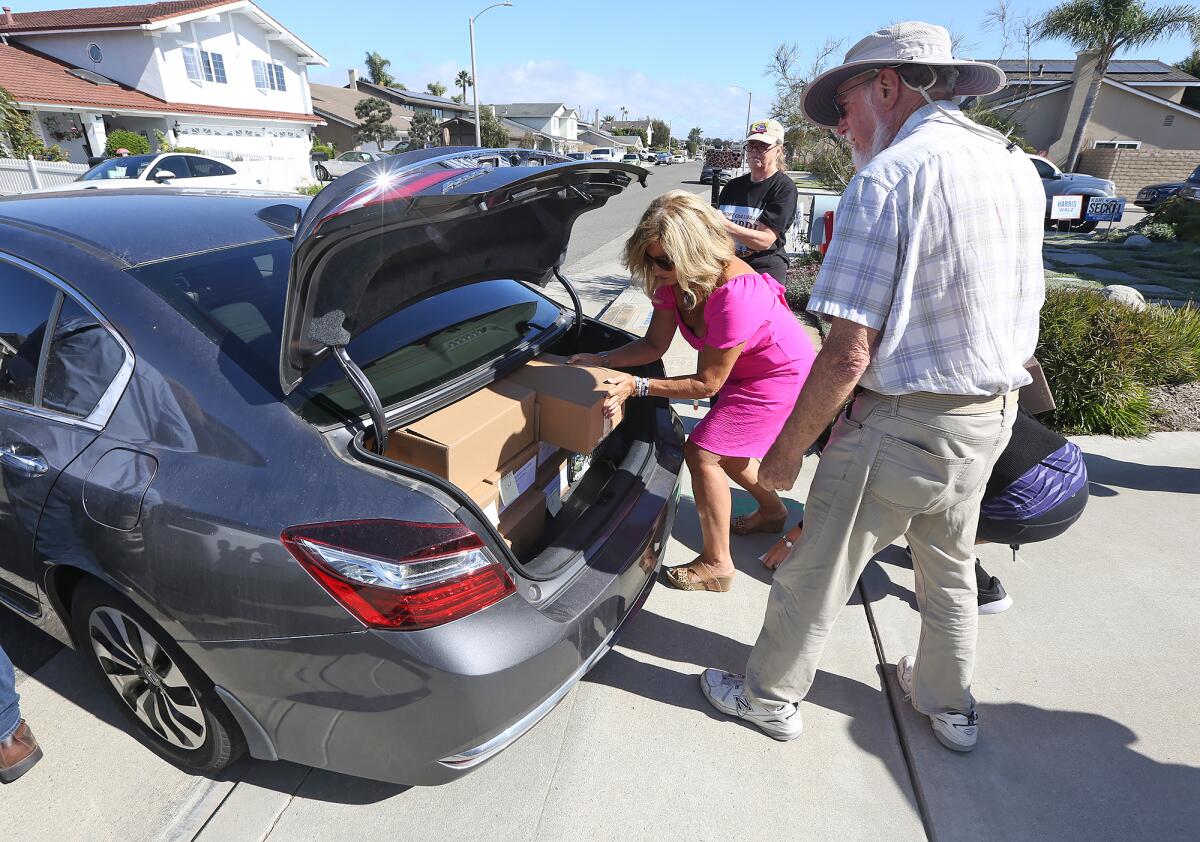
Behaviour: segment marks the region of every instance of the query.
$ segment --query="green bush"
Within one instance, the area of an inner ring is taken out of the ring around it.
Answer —
[[[306,185],[301,185],[296,188],[296,192],[303,195],[314,196],[325,186],[324,183],[318,183]]]
[[[1041,333],[1036,353],[1059,406],[1047,417],[1051,425],[1065,433],[1140,436],[1149,434],[1153,418],[1148,387],[1200,380],[1200,312],[1151,306],[1140,311],[1087,290],[1049,289],[1041,315]]]
[[[118,129],[108,134],[105,149],[106,156],[115,158],[118,149],[125,149],[132,155],[149,154],[151,150],[149,141],[141,135],[131,131]]]
[[[1140,232],[1149,239],[1156,242],[1170,242],[1176,240],[1177,236],[1175,225],[1167,222],[1154,222],[1145,226]]]
[[[323,153],[327,155],[330,160],[336,158],[337,154],[336,148],[332,143],[326,144],[314,142],[309,154],[316,154]]]
[[[824,256],[818,249],[803,253],[791,261],[784,284],[785,290],[785,297],[789,306],[794,312],[805,312],[820,267]]]
[[[1161,205],[1154,213],[1152,218],[1154,223],[1168,223],[1172,225],[1178,239],[1187,242],[1200,242],[1200,202],[1187,200],[1176,196]]]
[[[170,149],[173,152],[197,154],[205,154],[199,148],[187,146],[177,146]]]

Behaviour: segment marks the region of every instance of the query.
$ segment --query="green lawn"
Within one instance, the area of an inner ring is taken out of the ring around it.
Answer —
[[[1200,301],[1200,244],[1186,243],[1153,243],[1149,248],[1135,249],[1119,244],[1110,244],[1086,235],[1047,234],[1046,249],[1052,252],[1057,251],[1092,255],[1103,259],[1104,263],[1091,266],[1075,266],[1046,254],[1045,260],[1047,283],[1053,285],[1087,285],[1102,286],[1109,283],[1122,283],[1091,271],[1096,269],[1122,272],[1134,277],[1136,281],[1123,282],[1163,285],[1194,301]]]

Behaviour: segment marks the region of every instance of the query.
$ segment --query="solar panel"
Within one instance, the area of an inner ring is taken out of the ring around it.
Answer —
[[[72,68],[67,72],[81,79],[100,86],[116,86],[115,82],[95,72],[79,68]]]
[[[1121,74],[1132,73],[1158,73],[1165,74],[1170,72],[1170,68],[1164,67],[1162,63],[1155,61],[1115,61],[1110,64],[1109,73]]]

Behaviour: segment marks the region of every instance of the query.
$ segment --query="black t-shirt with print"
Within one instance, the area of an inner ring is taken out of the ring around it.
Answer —
[[[751,265],[756,271],[770,273],[779,283],[784,283],[788,264],[783,252],[786,234],[794,219],[797,208],[797,190],[794,182],[784,172],[778,172],[760,182],[753,182],[750,173],[733,179],[721,190],[718,202],[719,210],[734,223],[751,229],[755,221],[777,233],[775,243],[766,250],[754,251],[736,242],[737,255]]]

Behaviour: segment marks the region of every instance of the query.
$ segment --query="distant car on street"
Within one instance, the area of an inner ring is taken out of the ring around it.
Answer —
[[[362,166],[382,159],[386,157],[384,153],[360,151],[348,151],[343,153],[336,158],[317,164],[314,170],[316,177],[321,181],[328,181],[348,173]]]
[[[669,165],[674,162],[671,154],[667,152],[658,152],[655,156],[656,165]]]
[[[675,153],[672,157],[673,163],[688,163],[688,158],[686,154],[680,153]]]
[[[1027,155],[1041,178],[1046,197],[1046,223],[1051,224],[1052,197],[1062,195],[1080,195],[1087,199],[1091,197],[1116,198],[1115,182],[1085,174],[1064,172],[1047,159],[1034,155]],[[1077,232],[1089,232],[1095,229],[1098,223],[1094,221],[1079,221],[1071,224],[1070,230]]]
[[[718,169],[706,163],[702,168],[699,180],[701,184],[711,184],[715,175],[719,184],[723,185],[729,182],[734,176],[734,171],[727,168]]]
[[[98,189],[122,189],[160,185],[261,189],[261,182],[237,171],[230,162],[211,157],[189,153],[162,153],[111,158],[98,164],[82,174],[74,181],[33,190],[28,193],[43,193]]]
[[[620,160],[617,149],[613,147],[594,147],[590,153],[590,158],[593,160],[616,162]]]
[[[623,156],[622,161],[623,163],[639,165],[643,162],[641,158],[637,153],[628,153]]]
[[[1142,188],[1137,194],[1135,204],[1148,211],[1153,211],[1163,203],[1176,195],[1186,199],[1200,199],[1200,165],[1183,181],[1152,184]]]

